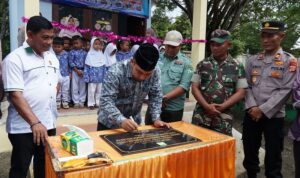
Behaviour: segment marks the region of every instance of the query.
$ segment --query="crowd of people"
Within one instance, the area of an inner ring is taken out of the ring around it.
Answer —
[[[87,98],[87,106],[91,109],[98,107],[98,117],[97,130],[121,128],[127,131],[137,130],[142,121],[141,109],[144,99],[148,97],[148,108],[145,118],[145,124],[151,124],[155,127],[170,127],[170,122],[182,121],[186,94],[190,88],[197,102],[192,118],[192,124],[203,127],[231,136],[232,132],[233,115],[232,106],[241,100],[245,100],[245,115],[243,127],[243,140],[245,157],[243,163],[249,178],[255,178],[259,170],[258,150],[264,133],[266,147],[265,166],[265,175],[269,178],[282,177],[281,170],[282,161],[281,154],[283,149],[285,104],[293,91],[295,101],[294,108],[300,109],[299,98],[300,76],[297,61],[292,55],[282,50],[281,43],[285,36],[285,23],[276,21],[270,21],[262,23],[260,36],[262,47],[264,51],[247,59],[245,67],[234,59],[229,53],[232,46],[232,37],[229,31],[218,29],[212,32],[209,43],[211,55],[199,62],[194,71],[190,59],[180,51],[183,40],[181,33],[175,30],[171,30],[166,34],[163,44],[152,44],[145,42],[133,45],[127,40],[107,43],[104,39],[93,37],[88,45],[80,36],[74,35],[72,39],[61,37],[56,37],[51,23],[43,17],[35,16],[30,18],[27,24],[26,31],[28,38],[21,47],[11,52],[5,59],[3,63],[3,76],[4,90],[8,92],[10,105],[8,110],[7,127],[8,136],[13,148],[9,178],[26,177],[31,159],[34,155],[34,176],[38,178],[45,175],[44,145],[47,137],[56,134],[57,107],[68,109],[71,100],[76,108],[84,107]],[[296,178],[300,177],[300,119],[298,116],[288,135],[294,140],[294,150]],[[153,29],[148,29],[146,35],[155,35]]]
[[[71,39],[67,36],[60,37],[58,36],[53,39],[52,49],[59,61],[60,65],[60,71],[61,75],[60,88],[57,97],[57,108],[69,109],[71,103],[74,108],[84,108],[86,103],[89,109],[99,108],[100,93],[105,74],[109,67],[115,63],[125,60],[131,59],[141,43],[133,42],[129,40],[120,40],[108,42],[105,39],[94,37],[89,41],[78,35],[74,35]],[[150,27],[147,31],[146,36],[156,35]],[[164,46],[160,46],[162,50],[164,49]],[[158,50],[158,45],[154,44],[156,47]]]

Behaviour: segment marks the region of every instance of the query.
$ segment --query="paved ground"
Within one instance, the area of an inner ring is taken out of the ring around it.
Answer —
[[[97,110],[90,110],[85,108],[83,109],[71,109],[65,110],[63,109],[59,110],[59,115],[57,123],[58,129],[58,134],[66,130],[61,126],[64,124],[69,124],[78,126],[88,131],[95,131],[97,124]],[[11,147],[10,143],[7,137],[7,133],[5,132],[6,104],[4,104],[2,109],[5,111],[3,118],[0,122],[0,141],[1,139],[0,146],[0,178],[6,178],[9,168],[10,157]],[[236,157],[236,175],[241,178],[246,176],[243,175],[244,170],[242,166],[243,151],[242,150],[241,135],[236,129],[233,133],[235,138],[237,142]],[[184,120],[187,122],[191,122],[192,114],[195,104],[195,102],[186,102],[184,116]],[[142,114],[144,114],[146,110],[146,104],[142,110]],[[261,156],[263,156],[264,152],[262,149]]]

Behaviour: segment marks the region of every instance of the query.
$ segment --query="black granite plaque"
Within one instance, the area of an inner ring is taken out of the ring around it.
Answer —
[[[166,128],[160,128],[158,129],[142,130],[130,132],[114,134],[104,135],[100,135],[101,139],[102,138],[108,143],[122,155],[134,154],[135,153],[142,152],[170,147],[180,145],[187,144],[195,142],[201,142],[201,140],[171,128],[170,129]]]

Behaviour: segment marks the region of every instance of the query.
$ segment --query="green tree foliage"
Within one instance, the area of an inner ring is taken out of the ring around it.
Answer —
[[[179,16],[175,18],[175,22],[173,24],[171,18],[167,17],[166,12],[174,10],[177,6],[175,4],[168,0],[163,0],[165,1],[156,1],[156,9],[154,10],[153,15],[151,19],[152,23],[152,27],[156,32],[158,36],[159,37],[163,39],[164,38],[166,33],[171,30],[176,30],[182,33],[184,39],[185,38],[189,38],[189,39],[193,36],[191,35],[192,29],[191,24],[189,20],[188,19],[187,21],[188,17],[185,13],[183,13]],[[182,47],[183,50],[190,50],[191,48],[191,44],[184,44]]]
[[[261,22],[268,20],[279,20],[284,21],[287,25],[285,41],[284,39],[282,46],[285,50],[299,57],[300,55],[300,49],[291,49],[300,36],[300,0],[270,0],[266,1],[256,0],[208,0],[207,15],[207,40],[209,40],[211,32],[216,29],[220,28],[228,30],[232,32],[234,41],[233,44],[232,53],[248,53],[253,54],[262,50],[259,39]],[[191,27],[184,24],[189,20],[191,24],[193,17],[193,8],[194,0],[163,0],[162,4],[157,0],[155,4],[171,11],[173,7],[171,9],[165,8],[170,6],[170,2],[181,8],[186,15],[186,20],[182,19],[177,22],[178,18],[176,19],[176,26],[180,32],[187,31],[191,32]],[[207,54],[209,54],[208,44],[207,46]],[[174,27],[175,25],[170,25]]]
[[[175,30],[180,31],[184,38],[191,39],[192,37],[192,27],[190,21],[187,20],[188,16],[184,13],[183,12],[180,16],[176,17],[175,21],[174,23],[170,25],[169,30]],[[189,43],[185,44],[183,44],[182,47],[183,50],[191,50],[191,44]]]
[[[256,53],[262,50],[260,45],[259,34],[261,22],[268,20],[275,20],[284,21],[287,25],[286,31],[286,35],[285,39],[282,44],[283,49],[296,55],[299,55],[299,50],[293,50],[292,48],[295,43],[300,36],[300,1],[294,0],[270,0],[268,1],[252,0],[243,11],[241,18],[240,24],[235,31],[234,36],[238,35],[242,41],[246,42],[245,50],[252,54]]]
[[[220,28],[222,28],[230,31],[234,29],[235,25],[239,22],[239,18],[243,8],[245,7],[250,0],[222,0],[224,1],[216,0],[208,0],[207,15],[207,33],[206,38],[208,41],[213,30]],[[181,17],[186,19],[175,19],[178,20],[182,20],[179,22],[177,22],[177,26],[182,26],[180,32],[184,28],[186,29],[183,31],[189,31],[191,34],[191,26],[185,26],[188,20],[192,25],[193,17],[193,10],[194,0],[164,0],[162,4],[161,1],[156,0],[156,5],[160,7],[165,9],[172,10],[167,8],[168,2],[174,4],[180,8],[185,14],[185,15]],[[207,50],[206,54],[209,54],[210,51],[207,44]],[[152,19],[153,22],[156,21]]]
[[[166,9],[165,8],[157,7],[154,11],[153,15],[151,21],[152,19],[152,27],[156,32],[157,36],[161,38],[164,38],[165,35],[168,31],[170,25],[170,21],[171,21],[168,16],[167,18],[166,11]]]
[[[210,34],[216,29],[220,28],[225,29],[230,31],[234,29],[234,28],[238,23],[240,18],[240,14],[241,14],[244,8],[251,0],[208,0],[207,9],[207,34],[206,36],[209,41],[210,37]],[[176,5],[183,10],[184,13],[186,13],[191,23],[192,23],[193,19],[193,10],[194,0],[170,0]]]
[[[254,54],[262,50],[260,43],[260,37],[259,39],[260,30],[259,32],[260,22],[248,22],[250,23],[246,23],[240,24],[236,27],[232,33],[233,33],[233,39],[236,40],[242,41],[244,45],[243,50],[238,54],[247,53]]]
[[[234,57],[236,57],[244,52],[245,48],[245,43],[242,41],[238,39],[234,39],[233,41],[232,39],[232,48],[231,48],[229,53]]]
[[[186,14],[184,13],[180,15],[181,16],[176,17],[175,22],[172,24],[170,26],[171,29],[176,29],[174,30],[180,31],[185,38],[190,38],[193,36],[191,34],[192,30],[191,32],[192,27],[190,22],[186,19],[188,18]]]

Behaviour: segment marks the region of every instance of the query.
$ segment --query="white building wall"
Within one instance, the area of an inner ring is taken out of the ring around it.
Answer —
[[[29,2],[30,4],[30,0],[9,0],[9,15],[10,35],[10,47],[12,52],[14,49],[18,48],[18,43],[17,38],[18,32],[18,28],[22,26],[25,26],[25,23],[22,22],[22,18],[24,15],[24,2]],[[52,21],[52,4],[53,3],[49,2],[40,1],[40,11],[44,17],[45,17],[50,21]]]

